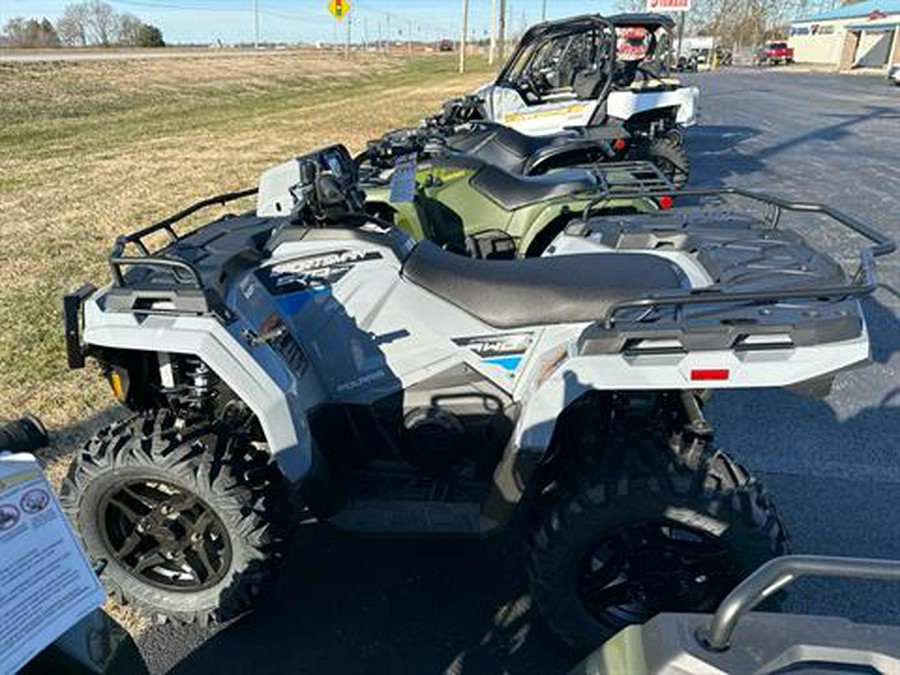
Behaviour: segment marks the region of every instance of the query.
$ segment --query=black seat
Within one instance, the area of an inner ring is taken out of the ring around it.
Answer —
[[[558,197],[568,197],[575,193],[594,190],[598,184],[596,176],[588,170],[576,168],[568,169],[560,169],[536,176],[525,176],[513,174],[491,165],[485,165],[473,176],[470,182],[471,186],[507,210],[515,210],[531,204]]]
[[[569,166],[573,164],[591,164],[604,157],[601,148],[604,141],[611,142],[619,138],[627,138],[627,132],[622,127],[604,126],[579,131],[570,130],[542,136],[526,135],[512,128],[492,122],[479,121],[446,139],[446,146],[452,151],[464,153],[516,175],[532,175],[544,172],[548,166],[552,167]]]
[[[501,260],[477,260],[445,251],[427,240],[419,243],[405,261],[402,274],[406,279],[451,303],[487,324],[499,328],[516,328],[525,326],[583,322],[601,319],[613,304],[622,300],[638,299],[658,291],[683,288],[687,283],[683,273],[674,263],[652,254],[632,253],[597,253],[507,261]]]
[[[491,122],[479,122],[474,123],[464,131],[447,138],[447,147],[455,151],[469,154],[512,173],[520,174],[525,173],[526,166],[534,155],[553,147],[562,146],[579,140],[580,136],[574,132],[565,132],[544,136],[533,136],[524,134],[510,127]]]

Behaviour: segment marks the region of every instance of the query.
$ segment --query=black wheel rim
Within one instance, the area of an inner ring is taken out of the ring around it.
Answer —
[[[667,520],[659,520],[632,525],[603,538],[590,548],[581,561],[579,572],[579,595],[585,607],[592,616],[605,622],[618,624],[643,622],[660,612],[700,611],[711,608],[735,582],[736,564],[733,553],[722,541],[707,533]]]
[[[101,501],[99,512],[99,524],[105,546],[115,561],[133,575],[150,584],[167,589],[195,592],[215,585],[223,579],[231,564],[232,553],[229,538],[222,522],[205,502],[187,490],[163,481],[147,479],[120,483],[106,493]]]

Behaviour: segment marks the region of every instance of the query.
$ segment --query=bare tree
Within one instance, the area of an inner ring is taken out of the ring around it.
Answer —
[[[116,13],[111,6],[101,0],[89,0],[85,3],[87,10],[87,26],[94,43],[104,46],[108,46],[115,41],[118,22],[118,18]]]
[[[125,13],[117,16],[116,35],[116,43],[127,46],[138,46],[141,40],[144,23],[136,16],[129,13]]]
[[[725,43],[748,45],[758,43],[764,39],[784,32],[791,20],[812,11],[812,3],[808,0],[694,0],[690,17],[692,30],[697,33],[712,36]]]
[[[38,20],[34,18],[26,19],[22,17],[14,17],[8,21],[3,30],[4,34],[11,45],[19,47],[49,47],[59,45],[60,41],[56,31],[51,22],[45,18]]]
[[[80,3],[67,6],[57,23],[57,29],[62,42],[69,45],[78,46],[84,46],[88,44],[88,8],[86,3]]]

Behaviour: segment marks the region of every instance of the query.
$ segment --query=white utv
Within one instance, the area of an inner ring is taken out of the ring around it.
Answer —
[[[670,17],[656,14],[621,14],[606,18],[595,14],[538,24],[527,31],[494,82],[476,91],[473,96],[456,104],[462,121],[482,119],[507,125],[525,134],[540,136],[571,132],[609,144],[615,152],[614,159],[643,159],[656,162],[680,188],[688,179],[689,161],[683,146],[683,130],[697,123],[699,90],[667,77],[674,22]]]
[[[868,358],[869,344],[859,298],[875,289],[874,256],[892,251],[892,244],[863,224],[829,209],[740,193],[767,206],[765,216],[692,208],[600,219],[587,212],[558,237],[544,258],[481,261],[418,242],[365,211],[352,159],[341,145],[296,159],[294,180],[283,180],[282,217],[261,217],[251,210],[187,231],[181,221],[207,206],[251,196],[255,190],[215,197],[118,240],[110,260],[114,282],[99,291],[89,285],[65,299],[67,346],[72,367],[94,358],[133,417],[102,430],[77,454],[62,488],[63,503],[113,595],[157,617],[189,622],[227,619],[250,608],[278,560],[298,507],[341,530],[371,535],[486,536],[502,531],[519,515],[527,525],[527,562],[536,601],[551,628],[574,645],[593,646],[628,624],[644,622],[660,611],[710,611],[747,573],[788,549],[787,535],[770,496],[750,473],[717,447],[702,408],[711,390],[813,386]],[[816,212],[875,241],[852,276],[778,222],[781,211]],[[158,251],[149,245],[154,236],[167,240]]]

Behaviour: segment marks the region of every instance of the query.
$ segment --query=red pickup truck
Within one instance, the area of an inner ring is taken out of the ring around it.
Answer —
[[[756,61],[757,65],[777,65],[781,63],[789,64],[793,62],[794,58],[794,50],[788,46],[786,42],[780,41],[771,41],[765,43],[757,50]]]

